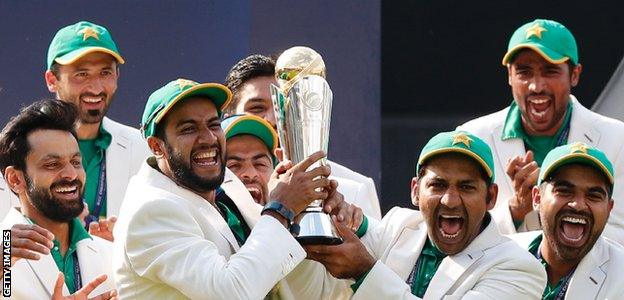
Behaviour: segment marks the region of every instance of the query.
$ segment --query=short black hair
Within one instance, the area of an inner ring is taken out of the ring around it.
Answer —
[[[224,110],[230,114],[233,114],[240,100],[241,99],[237,96],[241,86],[247,81],[254,78],[264,76],[274,76],[275,72],[275,60],[268,56],[256,54],[247,57],[238,62],[234,65],[226,76],[224,84],[232,91],[233,97],[232,101]]]
[[[71,103],[66,102],[53,99],[43,99],[21,109],[18,115],[12,117],[0,133],[0,169],[3,175],[8,166],[12,166],[19,170],[26,170],[26,164],[25,159],[30,150],[30,146],[27,140],[28,135],[34,131],[43,129],[50,130],[58,130],[70,132],[77,140],[77,135],[74,126],[78,116],[78,112],[75,106]]]

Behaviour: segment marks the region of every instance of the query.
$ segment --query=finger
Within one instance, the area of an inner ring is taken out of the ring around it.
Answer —
[[[524,159],[524,163],[526,164],[531,162],[534,161],[534,155],[532,151],[530,149],[525,155]]]
[[[12,248],[17,249],[24,249],[32,251],[46,255],[50,253],[50,249],[53,247],[53,243],[51,248],[46,246],[48,245],[44,245],[27,238],[16,238],[11,241],[11,244]]]
[[[322,151],[317,151],[302,161],[297,164],[292,168],[293,172],[301,171],[302,172],[307,170],[310,166],[324,157],[325,157],[325,153]]]
[[[524,186],[531,188],[537,183],[538,176],[540,171],[539,168],[537,168],[534,170],[529,174],[527,176],[524,181]]]
[[[527,178],[527,176],[533,172],[538,169],[537,163],[535,162],[531,162],[520,169],[516,174],[514,179],[517,181],[522,182]]]
[[[510,159],[507,163],[506,168],[506,172],[509,177],[513,179],[516,171],[516,167],[519,163],[521,159],[520,156],[515,156],[514,158]]]
[[[344,208],[342,204],[347,204],[348,206],[348,203],[344,202],[344,196],[340,193],[334,189],[329,189],[328,192],[328,196],[326,200],[324,201],[323,206],[323,211],[328,214],[335,210],[336,209]],[[338,212],[337,210],[336,213]],[[343,220],[338,220],[341,221]]]
[[[284,160],[286,161],[281,161],[275,168],[274,172],[273,172],[271,177],[273,178],[277,178],[279,174],[280,175],[283,174],[287,171],[293,167],[293,165],[291,161],[289,160]]]
[[[41,256],[38,254],[34,252],[24,249],[16,249],[15,247],[11,249],[11,257],[18,258],[20,258],[32,260],[40,260]],[[43,254],[47,255],[48,254],[42,253]],[[36,251],[40,253],[42,252]]]
[[[344,240],[346,243],[346,241],[358,239],[356,235],[351,231],[351,229],[344,225],[340,222],[337,221],[336,216],[331,216],[333,222],[338,233]]]
[[[113,290],[107,291],[103,293],[98,295],[96,297],[89,299],[92,300],[110,300],[117,299],[117,292],[114,288]]]
[[[310,201],[317,200],[322,200],[327,198],[328,197],[328,193],[326,191],[322,190],[319,191],[315,190],[312,194],[312,198],[314,198]]]
[[[89,225],[89,232],[90,234],[94,234],[98,232],[100,228],[100,224],[96,222],[91,222]]]
[[[329,166],[320,166],[306,172],[306,176],[310,178],[315,178],[321,176],[326,177],[330,176],[331,172],[331,170]]]
[[[355,208],[357,209],[354,209],[352,220],[353,220],[352,230],[353,232],[357,232],[363,221],[364,215],[362,209],[358,207]]]
[[[56,297],[60,297],[62,296],[64,281],[64,275],[62,272],[58,272],[57,279],[55,283],[53,292],[52,299],[55,299]]]
[[[116,216],[112,216],[108,218],[108,222],[110,223],[114,223],[112,224],[116,223],[117,219],[117,218]]]
[[[329,179],[325,177],[320,177],[313,180],[310,186],[310,188],[318,189],[319,188],[324,189],[326,193],[326,198],[331,192],[329,189],[330,183],[330,179]]]
[[[284,152],[282,148],[276,148],[274,152],[275,156],[278,160],[278,162],[280,162],[284,160]]]
[[[14,224],[12,228],[12,235],[20,234],[17,232],[13,232],[13,229],[17,229],[20,231],[33,231],[44,237],[45,237],[46,240],[50,240],[50,241],[54,239],[54,234],[53,234],[48,230],[38,225],[34,224]]]
[[[105,282],[107,278],[107,274],[102,274],[96,278],[91,281],[86,285],[76,292],[74,295],[78,294],[82,295],[87,296],[100,285]]]

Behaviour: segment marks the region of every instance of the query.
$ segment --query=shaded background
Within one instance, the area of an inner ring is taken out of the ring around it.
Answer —
[[[420,149],[429,138],[441,130],[450,130],[469,119],[504,108],[512,101],[505,68],[500,65],[510,35],[519,26],[538,17],[555,19],[565,24],[577,38],[583,70],[580,85],[573,92],[585,106],[591,107],[620,61],[624,52],[623,25],[620,2],[614,1],[568,1],[560,3],[541,1],[489,1],[481,2],[437,1],[368,1],[354,0],[288,1],[284,0],[194,1],[137,0],[133,1],[29,1],[0,0],[0,121],[3,125],[23,105],[43,97],[50,97],[43,80],[47,47],[57,29],[81,20],[89,20],[108,27],[127,62],[122,68],[118,91],[108,116],[137,128],[144,103],[151,92],[173,79],[183,77],[205,82],[222,82],[228,70],[234,63],[252,53],[274,54],[295,45],[307,45],[321,53],[327,66],[328,80],[335,95],[329,158],[375,179],[384,212],[394,205],[409,206],[409,184]]]

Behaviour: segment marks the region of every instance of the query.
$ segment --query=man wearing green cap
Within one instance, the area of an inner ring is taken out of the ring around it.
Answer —
[[[275,61],[271,58],[263,55],[255,54],[242,59],[233,66],[226,77],[225,84],[232,92],[233,96],[232,101],[224,110],[228,115],[241,114],[251,114],[263,118],[276,128],[276,122],[269,88],[271,84],[277,84],[275,77]],[[333,178],[339,182],[339,192],[344,194],[346,200],[360,207],[369,216],[377,219],[381,219],[381,211],[375,185],[371,178],[358,173],[333,161],[327,160],[332,169]]]
[[[548,283],[541,299],[618,299],[624,295],[624,288],[618,275],[624,267],[624,247],[601,236],[614,203],[611,197],[614,186],[614,172],[612,164],[603,152],[589,145],[579,142],[554,148],[546,156],[539,174],[538,185],[532,189],[533,203],[538,209],[543,231],[533,231],[510,236],[539,260],[548,273]]]
[[[502,233],[540,229],[537,215],[532,209],[531,191],[537,180],[539,169],[547,153],[555,147],[574,142],[582,142],[602,149],[613,161],[616,169],[620,169],[624,163],[624,146],[619,141],[624,132],[624,123],[599,115],[587,109],[570,93],[572,88],[578,84],[582,69],[574,36],[566,27],[555,21],[538,19],[523,25],[515,31],[511,37],[507,51],[501,63],[508,69],[508,81],[512,91],[513,99],[510,106],[498,112],[478,118],[458,127],[458,129],[469,131],[486,141],[494,150],[494,156],[499,192],[497,204],[492,213]],[[620,242],[624,242],[624,206],[616,206],[605,231],[607,236]],[[624,195],[624,181],[614,192],[614,200]]]
[[[90,213],[85,220],[93,225],[90,229],[96,231],[108,231],[118,212],[130,177],[138,172],[141,162],[150,154],[138,130],[115,122],[105,116],[117,89],[117,82],[119,75],[119,65],[124,63],[116,45],[106,27],[84,21],[62,28],[56,33],[48,49],[47,64],[45,79],[49,91],[55,94],[57,99],[75,104],[79,111],[77,131],[84,167],[87,174],[87,180],[85,185],[84,200],[88,205]],[[97,222],[108,217],[108,221]]]
[[[306,246],[308,256],[323,263],[331,274],[339,278],[350,278],[355,279],[353,299],[440,299],[444,298],[505,299],[535,299],[540,296],[546,283],[546,273],[529,254],[508,238],[500,234],[488,211],[495,205],[497,193],[493,159],[489,146],[480,139],[466,132],[456,131],[441,133],[433,137],[424,147],[419,157],[416,172],[417,176],[412,179],[412,202],[420,211],[394,207],[378,225],[370,229],[364,236],[361,241],[342,226],[336,226],[346,242],[338,246]],[[323,279],[319,276],[313,279],[319,281]]]
[[[152,93],[147,102],[143,116],[141,129],[153,154],[143,164],[138,174],[131,178],[115,229],[114,256],[113,262],[121,298],[142,299],[204,298],[209,299],[260,299],[271,293],[284,297],[290,293],[287,284],[280,281],[305,258],[305,253],[288,229],[295,215],[301,212],[313,199],[325,199],[332,207],[338,207],[341,199],[335,196],[335,183],[326,178],[330,173],[330,168],[322,166],[305,171],[310,165],[324,156],[319,151],[297,165],[285,161],[277,166],[271,180],[270,202],[263,208],[255,203],[241,182],[225,166],[225,139],[221,126],[221,110],[231,99],[231,93],[225,86],[213,83],[201,83],[179,78]]]

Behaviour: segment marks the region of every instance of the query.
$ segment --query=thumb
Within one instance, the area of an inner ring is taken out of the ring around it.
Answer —
[[[63,288],[64,284],[64,274],[61,272],[59,272],[57,276],[57,279],[55,283],[53,292],[52,299],[61,299],[62,297]]]
[[[97,233],[95,232],[99,231],[99,223],[94,221],[89,224],[89,230],[88,230],[90,234]]]
[[[338,221],[336,216],[332,214],[331,218],[334,225],[337,231],[337,232],[343,239],[345,241],[357,240],[358,238],[355,234],[350,228]]]

